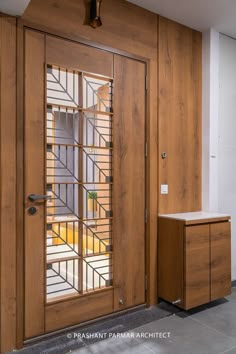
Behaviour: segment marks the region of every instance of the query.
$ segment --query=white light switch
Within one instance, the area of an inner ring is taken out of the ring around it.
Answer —
[[[162,184],[161,187],[161,194],[168,194],[168,185],[164,184]]]

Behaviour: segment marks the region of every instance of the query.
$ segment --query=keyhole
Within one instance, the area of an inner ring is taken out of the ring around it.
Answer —
[[[28,210],[28,212],[30,215],[34,215],[37,211],[38,210],[34,207],[30,207]]]

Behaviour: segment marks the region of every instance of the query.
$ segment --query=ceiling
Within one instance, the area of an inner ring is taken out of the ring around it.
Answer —
[[[147,9],[151,11],[195,29],[203,32],[210,28],[212,28],[219,32],[223,33],[232,37],[236,38],[236,0],[164,0],[126,0],[132,3]]]
[[[21,16],[25,10],[28,5],[30,1],[31,0],[0,0],[0,12],[6,13],[10,15],[17,16]]]

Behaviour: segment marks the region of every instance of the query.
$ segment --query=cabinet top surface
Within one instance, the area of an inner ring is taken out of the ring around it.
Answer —
[[[163,218],[167,218],[189,222],[199,221],[202,220],[203,222],[206,221],[215,221],[213,220],[217,219],[217,221],[229,220],[231,217],[227,214],[217,213],[209,212],[200,211],[196,212],[188,212],[184,213],[168,214],[159,214],[159,217]]]

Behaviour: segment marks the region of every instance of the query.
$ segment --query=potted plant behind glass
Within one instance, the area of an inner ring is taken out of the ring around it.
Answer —
[[[97,212],[97,192],[95,191],[89,191],[88,194],[88,212]]]

